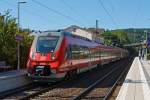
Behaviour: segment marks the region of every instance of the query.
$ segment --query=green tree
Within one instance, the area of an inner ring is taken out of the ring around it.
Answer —
[[[15,36],[18,34],[20,34],[24,36],[24,41],[23,39],[22,46],[24,48],[20,49],[22,50],[21,54],[22,52],[22,56],[23,58],[21,59],[25,61],[21,63],[21,65],[25,65],[26,62],[25,57],[27,60],[27,53],[31,43],[32,39],[33,38],[29,36],[28,32],[22,30],[20,27],[19,31],[20,30],[18,33],[18,26],[16,22],[16,19],[11,16],[9,12],[10,11],[6,11],[4,15],[0,15],[0,60],[4,60],[13,67],[15,68],[17,64],[17,41],[15,40]]]
[[[105,31],[102,35],[104,39],[104,43],[108,45],[112,45],[115,39],[116,41],[117,37],[114,35],[113,35],[111,31],[107,30],[108,31]]]
[[[130,43],[127,33],[123,30],[116,30],[112,32],[113,35],[117,37],[117,38],[120,42],[122,44],[126,44]]]
[[[126,32],[122,30],[118,30],[112,31],[107,30],[107,31],[102,34],[102,35],[104,38],[104,40],[105,44],[109,45],[113,45],[118,46],[123,44],[127,44],[131,42],[129,40]]]
[[[107,31],[109,30],[105,31],[102,35],[104,39],[104,43],[108,45],[111,45],[112,41],[111,40],[112,35],[111,31]]]

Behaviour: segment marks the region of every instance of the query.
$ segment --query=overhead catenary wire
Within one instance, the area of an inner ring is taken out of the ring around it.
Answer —
[[[112,2],[110,1],[112,0],[109,0],[108,4],[109,4],[112,11],[114,11],[114,6]]]
[[[75,13],[78,17],[81,16],[77,11],[76,9],[75,9],[71,6],[64,0],[58,0],[65,5],[65,6],[69,8],[69,10]],[[84,17],[85,18],[81,17],[82,19],[82,21],[83,19],[85,23],[86,22],[87,24],[88,20]]]
[[[42,7],[43,7],[49,10],[49,11],[61,16],[73,22],[80,24],[80,22],[79,22],[75,19],[70,16],[66,15],[65,14],[58,11],[49,7],[42,3],[36,0],[32,0],[33,2],[41,6]]]
[[[67,3],[66,2],[65,0],[58,0],[61,2],[65,5],[71,10],[75,12],[74,8],[72,7]]]
[[[111,9],[111,13],[112,12],[116,15],[117,15],[115,11],[115,6],[111,0],[107,0],[110,1],[108,3]],[[119,20],[120,19],[116,17],[119,17],[117,16],[114,17],[118,19],[116,24],[119,26],[121,26],[121,24]],[[113,19],[114,19],[114,18],[113,17]],[[115,21],[116,23],[116,20]]]
[[[112,16],[105,7],[102,1],[100,0],[98,0],[98,1],[106,13],[110,18],[112,22],[114,25],[115,26],[117,26],[117,24]]]

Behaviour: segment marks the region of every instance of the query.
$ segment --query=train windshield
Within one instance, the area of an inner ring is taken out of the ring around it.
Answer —
[[[36,51],[42,53],[44,53],[53,52],[55,48],[59,38],[58,36],[52,37],[45,36],[42,36],[38,37],[36,48]]]

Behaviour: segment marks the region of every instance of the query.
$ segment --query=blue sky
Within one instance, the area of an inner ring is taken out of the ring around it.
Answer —
[[[26,28],[30,27],[29,28],[37,30],[38,30],[59,29],[67,27],[71,25],[78,25],[82,27],[95,27],[95,19],[99,20],[99,27],[102,28],[108,29],[129,28],[149,28],[150,26],[150,0],[0,0],[0,11],[2,14],[8,9],[10,9],[12,16],[17,18],[17,2],[20,1],[26,1],[27,3],[21,5],[20,18],[20,23],[21,27]],[[40,5],[36,3],[36,1],[41,3],[44,7]],[[47,8],[49,9],[45,8],[45,7],[49,7]],[[55,12],[53,11],[51,10],[55,10]],[[99,2],[101,1],[102,3]]]

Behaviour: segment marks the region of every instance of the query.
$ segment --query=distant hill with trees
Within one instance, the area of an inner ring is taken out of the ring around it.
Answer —
[[[146,40],[146,33],[150,33],[150,28],[131,28],[129,29],[122,29],[126,32],[127,32],[129,39],[132,43],[134,42],[139,43],[137,42],[141,42],[145,40]]]
[[[148,28],[137,28],[139,29],[134,28],[130,28],[128,29],[124,29],[110,30],[106,30],[101,36],[105,37],[104,38],[105,43],[108,45],[112,45],[116,43],[119,44],[126,44],[135,43],[144,42],[142,41],[146,40],[146,33],[149,33],[150,33],[150,29]],[[150,37],[149,34],[148,35],[148,37]]]

